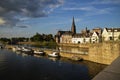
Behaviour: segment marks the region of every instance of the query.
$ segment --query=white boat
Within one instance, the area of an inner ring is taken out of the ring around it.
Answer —
[[[29,48],[25,47],[22,47],[22,53],[24,53],[28,54],[33,55],[33,50]]]
[[[13,47],[12,49],[14,52],[18,51],[22,51],[22,48],[19,46],[15,46],[17,47]]]
[[[60,57],[59,52],[55,52],[57,51],[54,52],[50,54],[48,54],[48,56],[53,57]]]
[[[22,51],[22,47],[18,46],[16,47],[16,51]]]
[[[34,50],[34,54],[40,55],[44,55],[46,53],[44,51],[40,50]]]
[[[16,51],[16,47],[13,47],[12,50],[13,51],[15,52]]]
[[[28,52],[32,51],[32,50],[26,47],[22,47],[22,51],[24,52]]]

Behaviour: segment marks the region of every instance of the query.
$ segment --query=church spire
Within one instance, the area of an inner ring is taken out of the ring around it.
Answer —
[[[72,33],[76,34],[76,28],[75,24],[74,17],[73,18],[71,30]]]

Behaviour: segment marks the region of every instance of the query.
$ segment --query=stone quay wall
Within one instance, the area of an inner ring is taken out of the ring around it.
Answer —
[[[120,57],[120,42],[103,42],[105,43],[91,44],[89,47],[89,60],[95,62],[105,64],[111,64],[119,55]]]
[[[66,44],[68,46],[74,47],[78,46],[76,47],[83,48],[87,48],[88,50],[88,54],[82,54],[68,53],[63,52],[59,53],[62,55],[61,56],[69,58],[73,55],[76,55],[80,57],[84,58],[84,60],[86,60],[98,63],[104,64],[108,64],[108,65],[112,63],[119,55],[120,57],[120,42],[104,42],[102,43],[87,44],[80,44],[76,45],[72,44]],[[65,46],[65,43],[64,45],[61,46]]]

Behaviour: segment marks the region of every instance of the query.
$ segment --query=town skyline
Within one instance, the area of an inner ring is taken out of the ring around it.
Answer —
[[[102,28],[107,27],[120,27],[120,9],[119,11],[120,5],[120,0],[85,0],[87,1],[79,0],[45,0],[47,1],[39,0],[35,0],[32,2],[31,2],[28,0],[24,1],[14,0],[10,0],[6,2],[6,5],[4,1],[0,1],[0,37],[29,37],[33,35],[37,32],[41,34],[43,33],[47,34],[51,34],[55,35],[56,34],[58,30],[70,30],[70,28],[72,24],[72,19],[74,16],[76,27],[77,33],[80,33],[81,30],[85,29],[86,26],[88,29],[92,29],[98,27]],[[15,4],[17,3],[18,5]]]

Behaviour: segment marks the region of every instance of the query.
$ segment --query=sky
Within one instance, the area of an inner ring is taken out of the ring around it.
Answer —
[[[120,0],[0,0],[0,37],[30,37],[36,34],[36,32],[40,33],[41,34],[51,34],[55,35],[56,34],[58,30],[65,30],[63,31],[69,30],[71,29],[72,21],[73,16],[74,16],[77,32],[78,33],[86,27],[89,29],[92,29],[98,27],[102,28],[107,27],[120,27]]]

